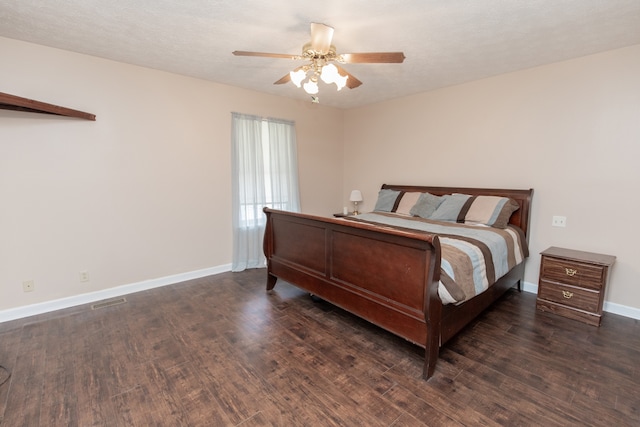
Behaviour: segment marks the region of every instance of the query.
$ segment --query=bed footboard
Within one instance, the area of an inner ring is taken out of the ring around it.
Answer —
[[[272,290],[278,279],[285,280],[424,348],[425,352],[424,377],[429,378],[434,372],[440,344],[440,322],[442,305],[437,293],[439,277],[440,249],[438,237],[427,233],[411,233],[389,228],[349,222],[343,220],[275,210],[264,208],[267,219],[264,246],[268,270],[267,289]]]

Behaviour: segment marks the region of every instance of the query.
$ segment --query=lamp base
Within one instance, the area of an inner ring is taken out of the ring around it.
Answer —
[[[354,206],[353,216],[354,214],[354,216],[359,214],[358,209],[358,203],[356,200],[354,203],[355,208]]]

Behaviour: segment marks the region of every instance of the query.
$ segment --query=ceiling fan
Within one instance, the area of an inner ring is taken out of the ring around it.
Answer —
[[[334,63],[346,64],[351,63],[402,63],[405,58],[403,52],[375,52],[338,54],[335,46],[331,44],[335,28],[319,23],[311,23],[311,41],[303,46],[301,55],[297,55],[243,51],[234,51],[233,54],[237,56],[252,56],[278,58],[309,61],[307,63],[298,67],[278,80],[273,84],[283,84],[291,81],[298,87],[303,87],[305,91],[311,95],[314,102],[319,102],[315,95],[319,92],[318,79],[328,84],[335,83],[339,91],[345,86],[353,90],[363,83],[339,65]],[[307,83],[301,83],[308,77]]]

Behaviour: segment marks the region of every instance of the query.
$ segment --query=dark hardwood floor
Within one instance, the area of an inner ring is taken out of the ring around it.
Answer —
[[[312,302],[307,294],[281,281],[272,292],[265,292],[266,270],[253,270],[240,273],[227,273],[126,296],[126,303],[94,309],[89,305],[0,324],[0,361],[12,374],[0,388],[0,425],[15,426],[395,426],[505,425],[512,426],[640,426],[640,322],[606,313],[600,328],[535,311],[535,295],[511,291],[442,349],[434,377],[426,383],[421,377],[423,350],[327,304]]]

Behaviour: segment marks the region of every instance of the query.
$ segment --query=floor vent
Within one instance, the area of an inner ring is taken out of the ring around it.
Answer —
[[[127,302],[125,298],[117,298],[119,299],[115,299],[102,302],[98,303],[92,305],[92,309],[94,310],[98,309],[112,306],[122,304]]]

